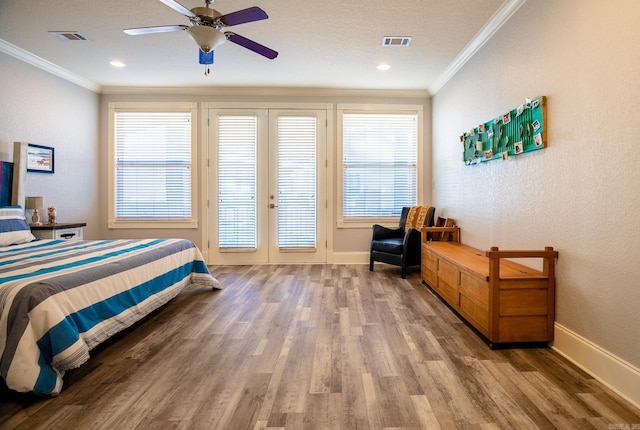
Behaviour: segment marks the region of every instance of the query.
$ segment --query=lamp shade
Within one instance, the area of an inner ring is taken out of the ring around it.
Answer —
[[[43,202],[43,197],[39,196],[32,196],[30,197],[26,197],[25,208],[28,209],[39,209],[44,207]]]
[[[203,25],[195,25],[187,28],[186,30],[188,34],[198,45],[203,52],[207,53],[226,41],[226,36],[220,31],[215,28]]]

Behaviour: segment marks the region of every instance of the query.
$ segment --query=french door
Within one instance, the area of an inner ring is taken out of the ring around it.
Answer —
[[[236,109],[209,109],[209,148],[208,191],[209,211],[209,253],[211,264],[305,263],[326,262],[326,110]]]

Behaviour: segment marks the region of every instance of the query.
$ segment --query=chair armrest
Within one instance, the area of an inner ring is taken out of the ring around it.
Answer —
[[[403,241],[403,246],[405,253],[407,249],[421,249],[421,231],[416,229],[410,228],[406,234]]]
[[[372,228],[372,240],[382,240],[386,239],[403,237],[405,233],[403,229],[397,228],[392,229],[381,225],[375,224]]]

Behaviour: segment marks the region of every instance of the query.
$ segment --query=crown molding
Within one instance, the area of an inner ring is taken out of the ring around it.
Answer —
[[[52,74],[96,93],[100,93],[101,89],[100,85],[94,82],[79,76],[48,61],[10,43],[0,38],[0,51]]]
[[[503,4],[460,53],[456,57],[440,76],[427,88],[431,95],[435,95],[476,53],[510,18],[527,0],[506,0]]]
[[[170,95],[211,96],[237,96],[260,97],[288,96],[303,97],[354,97],[417,98],[423,99],[431,97],[426,89],[404,89],[400,90],[390,89],[351,89],[329,88],[285,87],[126,87],[104,86],[101,90],[101,94],[110,95],[151,95],[155,94]]]

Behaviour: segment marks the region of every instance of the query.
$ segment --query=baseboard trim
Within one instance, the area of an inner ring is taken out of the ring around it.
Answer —
[[[640,369],[635,367],[585,338],[557,323],[554,327],[554,341],[552,347],[558,353],[589,374],[635,406],[640,408]]]
[[[368,264],[370,255],[368,251],[366,252],[332,252],[330,256],[328,256],[328,263],[335,264]]]

